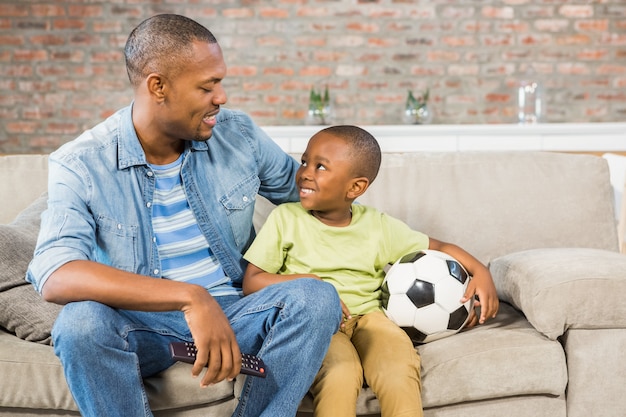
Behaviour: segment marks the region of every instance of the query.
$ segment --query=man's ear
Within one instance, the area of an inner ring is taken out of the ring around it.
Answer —
[[[362,195],[368,188],[370,183],[368,177],[357,177],[352,180],[352,184],[348,191],[347,196],[350,199],[355,199]]]
[[[165,87],[163,78],[160,74],[152,73],[146,79],[146,84],[149,94],[155,98],[159,102],[164,101],[165,92],[164,91]]]

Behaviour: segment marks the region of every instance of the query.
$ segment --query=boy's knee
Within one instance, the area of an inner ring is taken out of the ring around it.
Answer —
[[[315,380],[312,391],[319,393],[323,391],[328,392],[334,392],[341,396],[345,396],[349,393],[357,392],[358,393],[363,386],[364,381],[362,368],[359,363],[353,363],[347,362],[335,362],[330,366],[322,366]]]
[[[393,393],[404,393],[408,395],[415,392],[420,392],[421,388],[420,369],[416,369],[412,364],[404,364],[400,366],[394,364],[385,369],[385,372],[378,372],[374,374],[366,373],[366,378],[367,382],[372,388],[377,395],[396,395]]]
[[[361,388],[363,381],[363,370],[359,363],[335,362],[330,367],[322,367],[320,373],[323,377],[323,379],[330,381],[337,387],[344,386],[357,386]]]

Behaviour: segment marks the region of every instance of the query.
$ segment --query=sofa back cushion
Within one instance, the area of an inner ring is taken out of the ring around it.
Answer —
[[[585,247],[618,251],[618,243],[608,165],[604,159],[595,156],[546,152],[417,152],[400,154],[384,153],[380,174],[359,202],[372,205],[406,222],[411,226],[436,238],[458,244],[474,254],[485,263],[508,253],[529,249],[552,247]],[[0,223],[9,223],[23,209],[45,190],[47,178],[47,155],[17,155],[13,156],[0,156],[0,201],[4,201],[0,213]],[[271,207],[261,202],[254,222],[258,228]]]
[[[370,188],[360,199],[360,203],[372,205],[404,221],[414,228],[428,234],[434,238],[455,243],[472,253],[485,263],[502,255],[528,249],[555,247],[584,247],[618,251],[618,241],[608,166],[604,159],[592,155],[566,154],[547,152],[473,152],[447,153],[419,153],[385,154],[379,175]]]

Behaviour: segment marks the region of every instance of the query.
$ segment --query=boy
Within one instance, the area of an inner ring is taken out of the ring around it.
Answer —
[[[481,308],[480,323],[495,315],[498,308],[497,294],[489,270],[469,253],[455,245],[436,240],[411,229],[405,224],[373,208],[352,203],[365,192],[377,175],[381,160],[381,151],[374,137],[364,130],[355,126],[335,126],[324,129],[312,137],[302,157],[302,162],[295,178],[300,192],[300,203],[289,203],[279,206],[272,212],[252,245],[244,256],[249,262],[243,281],[244,294],[250,294],[272,284],[303,277],[313,277],[332,283],[339,293],[344,318],[340,331],[333,336],[329,350],[311,389],[314,399],[316,417],[352,417],[356,415],[356,399],[365,379],[379,399],[382,417],[422,416],[420,373],[420,360],[407,334],[387,318],[381,310],[381,286],[386,265],[415,250],[432,249],[447,253],[461,262],[473,278],[461,303],[477,294]],[[470,324],[474,326],[476,319],[474,315]]]

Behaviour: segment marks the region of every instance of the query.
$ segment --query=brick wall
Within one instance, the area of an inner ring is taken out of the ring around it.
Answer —
[[[129,31],[140,21],[156,13],[171,12],[189,15],[209,27],[219,39],[229,68],[226,84],[230,107],[246,110],[262,125],[304,124],[310,86],[329,85],[337,123],[376,124],[400,124],[408,88],[417,91],[430,87],[434,123],[512,123],[516,121],[516,84],[531,65],[545,90],[546,122],[609,122],[626,120],[626,0],[276,0],[0,0],[0,153],[49,152],[132,100],[123,64],[122,49]]]

